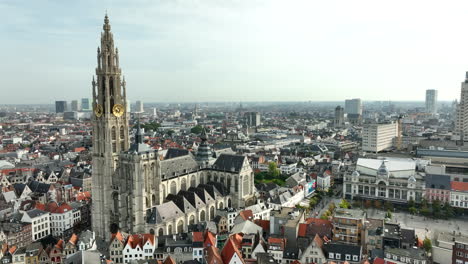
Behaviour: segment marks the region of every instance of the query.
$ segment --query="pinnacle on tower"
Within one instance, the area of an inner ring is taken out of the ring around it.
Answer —
[[[109,23],[109,19],[106,11],[105,20],[104,18],[104,23],[103,27],[104,31],[109,32],[111,28],[110,24]]]
[[[138,118],[137,125],[137,131],[135,137],[135,142],[136,144],[140,144],[143,143],[143,137],[141,131],[140,121]]]

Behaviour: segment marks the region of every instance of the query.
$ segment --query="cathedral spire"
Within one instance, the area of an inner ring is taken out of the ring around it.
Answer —
[[[109,19],[107,13],[108,12],[106,12],[104,20],[104,23],[103,28],[105,32],[109,32],[111,28],[111,27],[109,23]]]
[[[141,130],[140,121],[138,117],[137,125],[137,129],[135,137],[135,142],[136,144],[140,144],[143,143],[143,136]]]

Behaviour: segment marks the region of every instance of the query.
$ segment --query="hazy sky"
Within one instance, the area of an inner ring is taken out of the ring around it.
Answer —
[[[116,45],[119,49],[121,67],[127,81],[128,96],[131,101],[142,99],[149,102],[182,101],[269,101],[342,100],[359,96],[365,100],[424,100],[426,89],[438,89],[440,100],[452,100],[459,97],[461,83],[468,68],[468,1],[380,1],[370,0],[366,1],[258,0],[235,0],[95,1],[52,1],[0,0],[0,52],[0,103],[50,103],[61,99],[70,100],[91,96],[91,80],[96,64],[96,50],[99,43],[105,11],[108,11]]]

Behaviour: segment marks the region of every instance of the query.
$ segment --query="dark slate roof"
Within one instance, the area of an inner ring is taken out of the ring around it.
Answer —
[[[279,187],[278,185],[272,182],[267,182],[269,183],[264,183],[256,184],[255,186],[258,191],[268,192],[275,189]]]
[[[434,174],[427,174],[425,178],[426,184],[426,188],[440,189],[445,190],[450,190],[451,187],[450,182],[450,176],[448,175]]]
[[[299,255],[299,248],[295,245],[294,244],[296,243],[288,243],[286,247],[283,252],[283,258],[286,259],[298,259]]]
[[[401,229],[402,242],[407,243],[409,243],[411,245],[415,243],[415,230],[409,229]]]
[[[41,215],[46,214],[47,212],[37,209],[33,209],[26,212],[27,213],[29,217],[34,218]]]
[[[216,188],[212,185],[206,184],[200,184],[199,183],[198,188],[201,188],[205,189],[206,193],[207,191],[208,193],[211,197],[216,198],[215,189]]]
[[[239,155],[221,154],[217,159],[213,165],[213,168],[218,170],[235,172],[239,172],[242,168],[244,161],[246,158],[245,156]]]
[[[198,208],[206,205],[194,191],[181,191],[183,190],[179,191],[178,195],[181,195],[185,197],[186,199],[193,207]]]
[[[224,186],[225,185],[219,182],[209,182],[206,184],[211,185],[213,185],[219,193],[223,196],[227,196],[230,192],[228,188]]]
[[[360,259],[361,257],[361,246],[347,244],[333,243],[323,244],[323,249],[328,257],[329,253],[340,253],[341,255],[341,259],[342,261],[346,261],[345,256],[346,254],[350,254],[351,256],[355,255],[359,256]]]
[[[28,187],[30,188],[32,192],[41,193],[46,193],[48,192],[50,188],[50,184],[43,183],[36,181],[30,181],[32,182],[28,183]]]
[[[13,184],[13,186],[17,195],[21,195],[23,192],[26,186],[25,184]]]
[[[161,161],[161,172],[163,179],[168,179],[176,177],[197,171],[199,169],[199,165],[195,160],[192,155],[186,155]]]
[[[188,261],[184,261],[183,264],[202,264],[197,260],[186,260]]]
[[[189,153],[189,151],[185,149],[171,148],[169,149],[168,149],[164,158],[165,159],[170,159],[182,156],[188,155]]]
[[[214,198],[210,196],[210,195],[204,188],[198,187],[191,187],[187,190],[190,192],[193,192],[200,198],[202,202],[206,203],[214,199]]]
[[[180,194],[176,195],[172,194],[170,194],[165,198],[169,201],[172,201],[176,204],[179,209],[185,213],[187,213],[195,210],[194,206],[182,195]]]
[[[146,222],[150,224],[156,224],[156,209],[154,206],[153,208],[147,209],[146,214]]]

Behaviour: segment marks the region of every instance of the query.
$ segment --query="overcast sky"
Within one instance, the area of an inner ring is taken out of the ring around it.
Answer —
[[[149,102],[182,101],[304,101],[309,100],[334,101],[357,97],[367,100],[424,100],[426,89],[438,89],[440,101],[459,98],[460,86],[468,69],[468,1],[370,1],[256,0],[235,0],[95,1],[52,1],[0,0],[0,47],[1,51],[0,62],[0,103],[52,103],[56,100],[70,100],[91,96],[91,81],[96,65],[96,53],[105,12],[108,12],[116,45],[119,49],[121,67],[127,81],[128,98],[132,101],[140,99]]]

